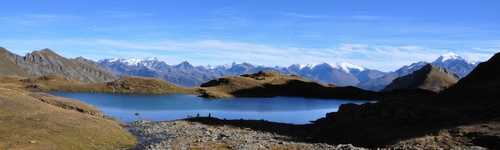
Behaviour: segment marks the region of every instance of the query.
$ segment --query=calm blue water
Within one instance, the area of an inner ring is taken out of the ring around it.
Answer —
[[[312,99],[284,97],[266,98],[237,98],[220,100],[206,99],[191,95],[148,96],[144,95],[128,95],[106,94],[84,93],[62,93],[58,92],[52,94],[60,96],[76,99],[97,107],[107,115],[118,119],[125,122],[129,122],[139,119],[144,119],[158,121],[163,121],[181,119],[191,116],[195,116],[199,113],[202,116],[206,116],[210,113],[214,116],[219,118],[236,119],[253,119],[258,120],[262,119],[277,122],[299,124],[305,124],[322,117],[327,113],[337,111],[340,104],[349,103],[364,103],[358,101],[354,102],[352,101],[334,100]],[[139,112],[139,116],[133,115]]]

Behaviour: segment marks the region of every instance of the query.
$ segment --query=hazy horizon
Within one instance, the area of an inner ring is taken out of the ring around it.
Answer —
[[[315,3],[304,1],[232,1],[226,0],[204,1],[154,1],[142,2],[127,0],[116,2],[91,0],[79,1],[48,0],[33,2],[5,2],[0,16],[1,30],[0,45],[18,54],[22,55],[30,51],[49,47],[65,57],[83,57],[95,60],[107,58],[137,58],[156,57],[170,64],[177,64],[183,61],[187,61],[195,65],[218,65],[247,62],[258,65],[271,66],[288,66],[292,64],[309,64],[346,62],[368,68],[391,71],[405,65],[420,61],[432,61],[444,53],[453,52],[471,61],[484,61],[500,50],[500,15],[497,11],[500,1],[473,1],[461,2],[446,0],[437,2],[428,0],[413,2],[405,2],[393,0],[366,2],[315,1]]]

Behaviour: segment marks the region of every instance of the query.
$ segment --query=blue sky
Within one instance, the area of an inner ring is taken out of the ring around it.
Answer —
[[[367,67],[388,71],[416,61],[431,61],[443,53],[453,52],[473,61],[481,61],[485,60],[500,50],[500,1],[496,0],[473,1],[469,0],[421,0],[412,2],[397,0],[364,1],[360,0],[339,1],[335,0],[319,0],[315,1],[301,0],[239,0],[185,0],[181,1],[159,0],[140,1],[136,0],[105,1],[100,0],[18,0],[2,2],[0,12],[0,45],[20,54],[43,48],[50,48],[67,57],[83,56],[92,59],[112,58],[157,57],[173,64],[186,60],[197,65],[216,65],[237,62],[246,62],[270,66],[279,65],[347,62]]]

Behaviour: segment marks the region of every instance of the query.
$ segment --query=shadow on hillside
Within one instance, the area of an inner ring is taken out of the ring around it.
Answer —
[[[373,100],[377,98],[377,93],[360,89],[352,86],[346,87],[332,87],[323,85],[313,82],[306,82],[299,80],[290,80],[283,84],[265,84],[262,86],[258,86],[253,88],[245,89],[240,90],[232,92],[231,94],[239,97],[263,97],[282,96],[299,97],[314,98],[337,99],[346,99],[369,100]]]
[[[451,129],[458,126],[476,124],[496,118],[500,116],[483,116],[486,114],[477,111],[485,111],[489,114],[498,114],[498,110],[485,109],[483,108],[477,110],[457,109],[450,108],[430,107],[426,104],[422,105],[410,102],[385,101],[378,103],[370,103],[361,105],[349,104],[341,106],[338,113],[330,113],[324,118],[317,120],[313,124],[303,125],[295,125],[255,120],[225,120],[221,119],[204,117],[187,119],[187,121],[197,122],[209,125],[228,125],[243,128],[249,128],[253,130],[277,134],[292,137],[294,141],[299,141],[313,143],[345,144],[347,143],[364,147],[383,147],[394,144],[399,141],[429,135],[436,135],[440,130],[447,129]],[[474,135],[473,140],[482,136],[480,135]],[[495,105],[491,108],[497,108]]]

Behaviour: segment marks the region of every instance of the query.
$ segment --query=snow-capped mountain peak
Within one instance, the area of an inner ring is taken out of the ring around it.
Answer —
[[[310,68],[312,68],[317,65],[313,64],[300,64],[299,67],[299,69]]]
[[[345,62],[340,62],[342,63],[338,63],[337,66],[338,66],[344,71],[348,73],[352,72],[350,71],[354,69],[356,70],[363,71],[366,69],[362,67],[357,65],[352,64]]]
[[[128,65],[138,65],[141,61],[142,63],[143,59],[135,58],[131,58],[129,59],[123,59],[122,63],[123,62],[126,63]]]
[[[454,60],[458,60],[458,59],[462,60],[464,59],[457,54],[452,52],[450,52],[445,54],[444,54],[439,57],[436,61],[445,62],[445,61]]]
[[[297,69],[313,69],[317,67],[326,67],[334,69],[340,69],[345,72],[349,73],[353,70],[365,71],[364,70],[366,69],[360,66],[345,62],[341,62],[341,63],[332,64],[328,63],[310,64],[299,64],[291,65],[299,68]]]
[[[149,57],[147,58],[126,58],[128,59],[120,58],[113,58],[101,60],[100,62],[118,62],[123,63],[127,65],[137,65],[142,62],[145,62],[150,61],[148,62],[155,61],[159,61],[159,59],[155,57]]]

